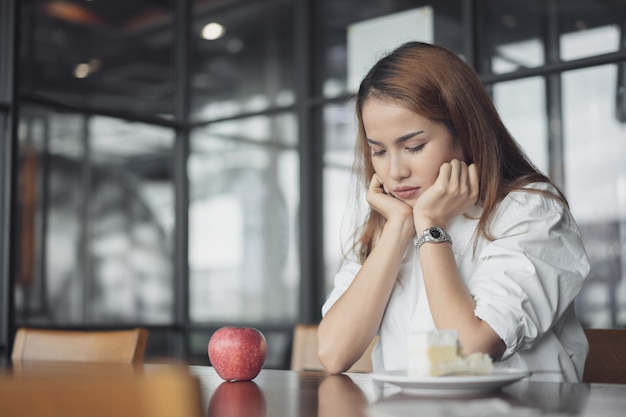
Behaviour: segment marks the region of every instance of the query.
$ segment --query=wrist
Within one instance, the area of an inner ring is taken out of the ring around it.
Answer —
[[[446,230],[447,223],[437,219],[431,218],[425,218],[423,219],[414,219],[414,227],[417,235],[421,234],[423,231],[431,227],[439,227]]]
[[[383,228],[383,232],[389,232],[395,236],[399,236],[401,240],[407,239],[407,241],[412,238],[415,234],[414,226],[411,218],[397,218],[392,220],[388,220],[385,224]]]
[[[424,229],[421,233],[417,233],[414,239],[414,245],[418,251],[424,243],[433,243],[437,244],[442,243],[448,243],[452,244],[452,239],[445,229],[437,226],[432,226]]]

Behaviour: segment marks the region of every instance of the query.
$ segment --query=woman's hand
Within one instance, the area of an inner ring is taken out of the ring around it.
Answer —
[[[383,184],[377,174],[374,174],[371,180],[366,197],[367,201],[371,208],[375,210],[385,217],[388,221],[395,216],[399,216],[405,218],[412,216],[412,211],[409,205],[402,201],[385,192]]]
[[[441,165],[438,177],[433,185],[423,192],[413,207],[413,214],[416,230],[420,231],[432,226],[446,227],[450,220],[464,213],[476,203],[479,193],[478,174],[475,164],[468,165],[464,162],[455,159]]]

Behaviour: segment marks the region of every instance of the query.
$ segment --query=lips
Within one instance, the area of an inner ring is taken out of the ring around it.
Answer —
[[[414,198],[418,195],[420,188],[418,187],[399,187],[395,189],[394,188],[393,194],[398,198],[404,200],[409,200]]]

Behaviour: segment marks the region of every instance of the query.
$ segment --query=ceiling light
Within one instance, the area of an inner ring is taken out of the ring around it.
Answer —
[[[95,72],[100,68],[100,60],[96,59],[92,59],[87,63],[80,63],[75,66],[74,71],[74,78],[85,78]]]
[[[85,63],[79,63],[81,64],[77,64],[74,70],[74,77],[77,78],[85,78],[89,75],[90,71],[90,67],[89,64]]]
[[[222,25],[218,23],[213,22],[206,24],[202,30],[202,38],[209,40],[215,40],[221,38],[225,33],[225,29]]]

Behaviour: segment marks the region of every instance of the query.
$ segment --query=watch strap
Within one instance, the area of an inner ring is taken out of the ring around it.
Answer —
[[[426,242],[439,243],[448,242],[452,243],[451,236],[443,229],[439,227],[434,226],[426,229],[419,236],[414,239],[414,244],[417,250]]]

